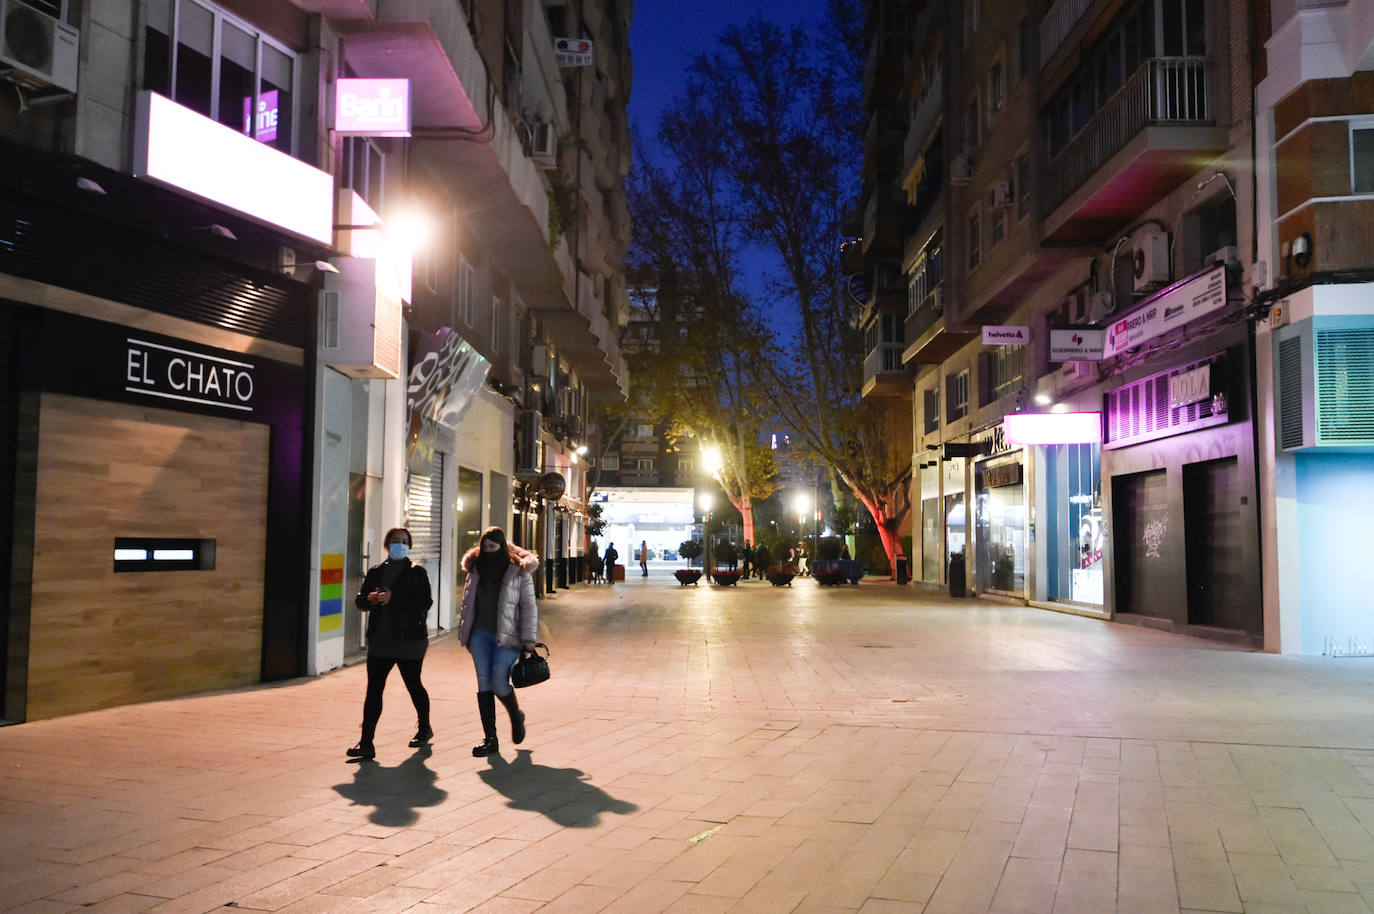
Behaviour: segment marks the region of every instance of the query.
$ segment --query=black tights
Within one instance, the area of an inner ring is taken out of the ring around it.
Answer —
[[[428,694],[421,681],[423,658],[408,660],[369,657],[367,661],[367,689],[363,712],[362,734],[363,742],[368,743],[372,741],[383,706],[383,691],[392,666],[397,666],[416,710],[419,724],[423,728],[429,725],[430,703]]]

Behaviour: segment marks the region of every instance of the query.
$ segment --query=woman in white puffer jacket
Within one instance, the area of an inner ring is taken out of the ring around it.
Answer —
[[[484,532],[478,545],[464,554],[461,564],[466,573],[458,630],[460,641],[473,657],[478,686],[477,699],[484,736],[483,742],[473,748],[473,756],[482,757],[499,751],[495,720],[495,700],[500,699],[510,715],[513,742],[519,744],[525,737],[524,715],[518,705],[510,679],[510,670],[523,648],[532,648],[537,634],[537,610],[532,576],[539,563],[535,555],[507,542],[504,532],[494,525]]]

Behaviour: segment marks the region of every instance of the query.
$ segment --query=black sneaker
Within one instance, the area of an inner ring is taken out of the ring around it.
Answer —
[[[419,729],[408,745],[412,748],[416,748],[428,745],[433,738],[434,734],[430,727],[424,727]]]
[[[490,736],[485,739],[483,743],[472,748],[472,755],[475,757],[485,757],[490,755],[499,753],[499,744],[496,737]]]
[[[346,755],[351,758],[362,759],[375,759],[375,749],[372,743],[360,743],[346,750]]]

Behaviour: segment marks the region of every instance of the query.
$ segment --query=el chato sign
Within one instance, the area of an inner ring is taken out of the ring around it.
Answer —
[[[1030,341],[1030,331],[1028,326],[997,326],[985,325],[982,329],[982,342],[986,345],[1027,345]]]
[[[411,113],[409,79],[342,78],[336,80],[335,105],[335,133],[347,136],[408,137],[411,133]]]
[[[1102,357],[1108,358],[1156,337],[1198,318],[1223,308],[1226,303],[1225,266],[1219,264],[1208,271],[1181,281],[1158,294],[1140,309],[1114,322],[1108,329]]]

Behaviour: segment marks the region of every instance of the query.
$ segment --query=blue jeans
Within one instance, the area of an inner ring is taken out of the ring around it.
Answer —
[[[510,695],[513,691],[509,678],[510,671],[520,653],[518,649],[500,646],[496,641],[495,633],[475,628],[471,634],[468,647],[473,659],[477,677],[478,691],[492,691],[501,696]]]

